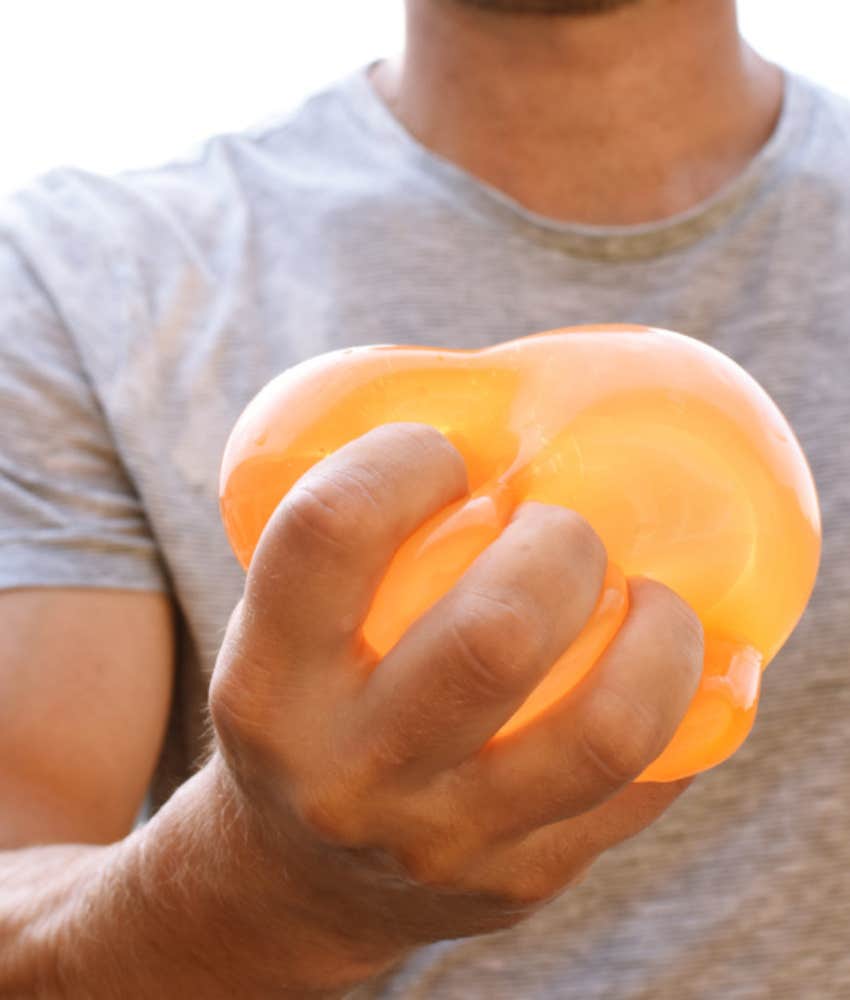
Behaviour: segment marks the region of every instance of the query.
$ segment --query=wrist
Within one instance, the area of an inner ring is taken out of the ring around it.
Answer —
[[[219,752],[215,754],[204,769],[211,788],[207,803],[218,803],[211,811],[218,843],[222,846],[221,860],[232,866],[226,881],[239,888],[222,919],[232,947],[251,967],[277,969],[284,964],[295,996],[341,997],[355,987],[378,976],[400,960],[409,949],[390,942],[389,934],[369,933],[360,910],[364,903],[355,891],[347,890],[351,877],[348,859],[342,865],[303,834],[280,801],[269,807],[264,782],[240,771],[238,776]]]
[[[75,943],[67,932],[93,874],[109,848],[45,844],[45,846],[20,849],[8,857],[15,867],[0,874],[4,887],[2,911],[0,917],[0,996],[63,997],[70,994],[64,989],[63,967],[68,953],[67,945]]]
[[[185,784],[146,826],[107,850],[99,865],[90,868],[85,884],[77,895],[72,916],[61,923],[60,995],[159,997],[163,995],[197,995],[206,997],[261,996],[336,998],[378,974],[393,963],[360,954],[328,931],[317,904],[301,874],[302,860],[244,798],[220,757],[214,756],[202,771]]]

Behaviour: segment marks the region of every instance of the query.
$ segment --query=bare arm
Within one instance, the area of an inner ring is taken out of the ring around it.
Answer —
[[[171,694],[173,664],[171,606],[162,594],[45,588],[0,593],[0,814],[0,849],[36,843],[74,842],[109,843],[128,834],[150,780],[161,745]]]
[[[0,762],[0,996],[90,997],[107,998],[174,995],[233,996],[207,967],[209,947],[215,941],[219,955],[234,948],[240,924],[221,904],[237,888],[237,908],[257,913],[248,875],[219,879],[219,861],[230,854],[226,842],[235,814],[221,769],[209,769],[190,782],[148,827],[131,832],[160,750],[171,694],[173,663],[173,624],[169,599],[159,594],[45,588],[5,592],[0,600]]]
[[[160,1000],[165,996],[201,996],[208,1000],[234,997],[337,998],[378,971],[386,962],[360,962],[341,953],[330,958],[331,938],[304,918],[297,893],[287,891],[284,865],[278,871],[282,885],[269,894],[269,858],[246,843],[243,812],[219,760],[188,781],[150,823],[116,844],[99,846],[65,844],[33,847],[0,853],[0,996],[84,1000]]]
[[[0,595],[0,769],[0,996],[23,995],[52,980],[58,957],[55,932],[72,903],[102,870],[111,849],[95,846],[113,844],[128,835],[143,798],[159,752],[170,701],[173,665],[172,613],[168,599],[160,594],[82,589],[41,589],[11,590]]]
[[[169,599],[159,594],[45,588],[5,592],[0,597],[0,744],[0,996],[139,998],[173,995],[233,996],[240,991],[239,965],[258,960],[251,938],[268,930],[268,914],[260,902],[265,888],[253,882],[268,866],[251,862],[255,853],[245,850],[244,829],[230,842],[239,812],[226,769],[212,765],[195,778],[143,829],[131,832],[160,750],[171,694],[173,666],[173,624]],[[309,995],[301,980],[328,976],[304,965],[315,949],[300,944],[275,980],[299,982],[293,995]],[[284,893],[275,905],[278,961],[300,920],[288,912]],[[365,971],[342,962],[331,974],[359,980]],[[321,989],[320,996],[333,996],[336,990]]]
[[[604,576],[605,552],[586,522],[559,508],[528,504],[448,595],[418,621],[380,663],[360,639],[360,625],[393,552],[420,523],[467,490],[462,460],[448,442],[431,429],[410,425],[376,429],[319,464],[283,502],[265,531],[216,665],[210,699],[218,746],[210,760],[145,827],[108,846],[37,847],[9,852],[0,861],[0,994],[60,997],[337,997],[426,942],[510,927],[564,890],[601,852],[650,824],[681,792],[682,786],[632,785],[632,781],[669,741],[698,684],[702,655],[700,625],[686,606],[662,586],[634,582],[630,615],[590,676],[567,698],[526,728],[496,742],[490,739],[579,632],[592,611]],[[155,755],[165,710],[169,655],[167,615],[154,603],[136,624],[148,638],[128,640],[118,628],[105,643],[102,614],[83,614],[89,648],[109,654],[83,697],[76,686],[77,669],[61,658],[61,630],[48,628],[47,667],[67,679],[65,713],[78,722],[62,735],[80,766],[71,768],[47,729],[29,744],[40,764],[25,772],[28,807],[18,820],[7,791],[1,806],[14,833],[7,846],[44,839],[44,829],[79,839],[98,792],[122,797],[121,770],[135,767],[125,798],[87,838],[103,841],[122,834]],[[42,613],[39,628],[15,626],[16,658],[3,665],[4,684],[24,683],[17,705],[41,701],[15,673],[30,654],[26,641],[52,620]],[[126,721],[146,697],[147,736],[128,737]],[[94,729],[85,721],[85,705],[107,695],[112,699]],[[158,694],[140,693],[138,673],[149,679],[152,666],[163,672]],[[95,762],[96,778],[86,777],[86,759]]]

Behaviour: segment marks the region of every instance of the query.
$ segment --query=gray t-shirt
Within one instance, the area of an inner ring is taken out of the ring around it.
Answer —
[[[588,879],[513,931],[425,947],[362,997],[599,1000],[842,998],[850,996],[850,699],[847,671],[850,643],[850,463],[850,106],[798,77],[788,76],[783,113],[773,137],[745,172],[703,205],[657,224],[618,228],[561,225],[535,215],[419,145],[389,114],[361,72],[311,99],[296,113],[270,127],[212,138],[193,159],[109,178],[67,168],[47,174],[0,206],[0,586],[67,585],[168,589],[181,611],[179,675],[174,712],[157,784],[158,800],[190,771],[202,748],[205,687],[243,576],[227,546],[217,510],[217,467],[228,432],[246,402],[275,373],[310,356],[345,345],[394,342],[478,347],[561,325],[620,320],[673,328],[712,343],[744,365],[774,396],[797,432],[814,468],[824,512],[825,551],[815,598],[801,626],[770,669],[754,734],[733,761],[701,778],[656,826],[600,859]]]

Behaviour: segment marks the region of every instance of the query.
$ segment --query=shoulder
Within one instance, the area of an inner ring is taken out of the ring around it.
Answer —
[[[355,132],[359,127],[345,92],[349,85],[343,80],[272,121],[239,131],[212,135],[182,157],[152,166],[108,175],[74,167],[57,167],[0,201],[0,245],[14,253],[50,300],[59,307],[64,322],[82,341],[117,344],[124,332],[188,325],[186,321],[212,307],[222,290],[238,284],[248,265],[262,270],[298,245],[311,217],[342,188],[352,185],[344,164],[359,155]]]
[[[804,77],[789,73],[789,89],[795,104],[793,111],[797,118],[796,126],[797,142],[789,160],[793,173],[804,179],[836,187],[850,194],[850,99]]]
[[[97,250],[111,260],[126,259],[129,253],[156,249],[158,257],[175,255],[214,272],[219,251],[250,222],[261,221],[263,214],[277,215],[280,204],[303,204],[303,195],[318,190],[344,159],[358,157],[356,103],[349,99],[353,77],[338,82],[307,99],[300,106],[276,118],[242,130],[211,135],[182,156],[161,164],[107,175],[66,165],[50,171],[0,202],[0,238],[13,238],[24,252],[36,258],[47,245],[54,254],[60,251],[77,265],[83,263],[84,249],[91,255]]]
[[[786,79],[785,109],[772,139],[762,154],[762,180],[756,193],[749,203],[748,216],[754,226],[747,230],[747,251],[757,250],[761,259],[770,259],[780,271],[789,267],[814,269],[819,276],[818,287],[828,280],[844,286],[846,270],[844,260],[850,248],[850,101],[801,76],[788,73]]]
[[[807,93],[818,127],[826,132],[832,132],[834,137],[839,138],[846,144],[850,144],[850,98],[814,81],[802,76],[791,74],[795,85]]]

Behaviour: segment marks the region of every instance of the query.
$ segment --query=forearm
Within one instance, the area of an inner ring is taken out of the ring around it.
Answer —
[[[278,881],[270,877],[268,862],[246,832],[239,805],[215,761],[183,786],[152,821],[122,842],[107,847],[63,846],[37,847],[0,855],[0,996],[23,996],[91,998],[186,996],[223,997],[337,997],[380,970],[377,964],[348,960],[327,939],[282,865]]]
[[[36,847],[0,853],[0,997],[56,995],[59,977],[60,930],[69,907],[86,893],[86,887],[97,875],[99,867],[106,863],[112,848],[61,845]]]

